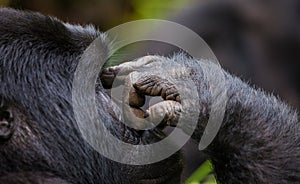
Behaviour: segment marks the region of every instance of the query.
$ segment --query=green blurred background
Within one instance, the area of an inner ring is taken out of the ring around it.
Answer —
[[[0,0],[0,6],[8,6],[20,9],[27,9],[41,12],[58,17],[66,21],[77,23],[92,23],[98,26],[103,30],[105,30],[125,22],[132,20],[144,18],[165,18],[187,7],[196,2],[196,0],[153,0],[149,1],[145,0],[87,0],[39,0]]]

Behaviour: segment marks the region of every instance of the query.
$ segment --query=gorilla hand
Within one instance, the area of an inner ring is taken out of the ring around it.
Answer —
[[[154,126],[159,124],[160,127],[164,127],[165,125],[176,126],[179,118],[183,110],[181,102],[181,96],[177,88],[181,88],[181,92],[185,97],[185,105],[190,105],[193,98],[187,97],[188,96],[196,96],[198,95],[188,94],[192,92],[190,88],[186,87],[187,84],[192,85],[195,89],[195,86],[191,80],[189,84],[187,79],[190,75],[190,70],[181,64],[170,62],[164,62],[167,58],[155,56],[146,56],[135,61],[124,63],[120,65],[104,69],[101,76],[102,82],[104,87],[109,88],[113,86],[115,87],[123,83],[125,83],[126,88],[123,100],[123,111],[128,121],[134,124],[130,126],[136,129],[144,129],[147,125],[152,124],[149,128],[153,128]],[[145,96],[160,96],[164,101],[158,103],[150,107],[144,112],[141,108],[145,103]],[[144,119],[140,117],[146,117]]]
[[[157,104],[148,109],[149,116],[160,117],[169,117],[163,119],[168,119],[177,120],[180,113],[180,118],[187,112],[192,112],[198,109],[199,115],[198,124],[193,134],[192,138],[199,141],[202,136],[211,132],[204,132],[204,128],[211,116],[219,112],[210,110],[216,108],[222,101],[224,93],[221,90],[226,91],[225,96],[228,100],[226,104],[224,117],[217,135],[207,149],[204,150],[210,157],[215,168],[215,172],[220,183],[271,183],[275,181],[279,183],[291,183],[300,181],[300,162],[299,158],[300,146],[300,127],[297,112],[275,97],[264,92],[251,87],[239,79],[223,70],[219,70],[224,79],[220,78],[219,73],[212,69],[213,65],[202,63],[202,65],[196,60],[180,56],[176,56],[172,58],[156,57],[152,60],[149,56],[138,60],[134,63],[130,62],[108,69],[112,71],[118,71],[121,67],[128,73],[130,73],[130,85],[134,92],[140,96],[147,95],[161,95],[166,101]],[[182,128],[186,133],[189,129],[189,126],[185,126],[189,116],[184,117],[184,125],[183,129],[177,122],[177,127]],[[178,85],[178,80],[180,84],[188,83],[191,78],[196,88],[191,85]],[[207,79],[203,74],[204,70],[209,75]],[[169,124],[176,125],[174,121]],[[209,76],[210,77],[214,80],[208,80]],[[183,92],[182,93],[182,89],[187,89]],[[210,90],[214,88],[218,90]]]

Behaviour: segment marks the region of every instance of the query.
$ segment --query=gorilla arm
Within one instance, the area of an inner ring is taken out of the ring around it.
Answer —
[[[226,105],[225,115],[220,129],[217,135],[213,141],[205,151],[210,157],[214,165],[217,178],[221,183],[239,183],[243,182],[252,183],[288,183],[300,181],[300,126],[297,113],[288,106],[273,96],[267,94],[261,90],[254,89],[236,77],[235,77],[223,70],[225,78],[225,85],[227,92],[228,101]],[[172,58],[158,57],[147,56],[136,61],[127,63],[104,70],[103,73],[106,77],[111,76],[111,79],[115,79],[116,73],[125,68],[127,74],[143,67],[145,71],[150,71],[154,73],[157,68],[169,63],[172,66],[180,65],[189,69],[185,74],[193,80],[198,90],[193,93],[198,93],[200,108],[200,113],[196,129],[193,134],[192,138],[198,141],[200,140],[209,118],[210,109],[213,101],[209,86],[208,81],[203,74],[203,68],[199,63],[192,59],[180,55]],[[182,110],[181,105],[184,101],[172,83],[159,76],[140,73],[135,75],[137,79],[132,85],[137,94],[132,97],[145,95],[154,96],[161,96],[165,101],[159,103],[149,108],[146,112],[146,116],[148,115],[153,118],[163,117],[163,123],[167,125],[176,126],[176,122]],[[184,78],[184,75],[175,75],[174,77]],[[170,76],[172,72],[169,66],[170,71],[165,72]],[[134,105],[136,98],[132,100]],[[187,111],[193,111],[192,107]],[[183,131],[189,131],[182,127]]]

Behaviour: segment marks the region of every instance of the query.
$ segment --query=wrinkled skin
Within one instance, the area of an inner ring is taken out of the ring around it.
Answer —
[[[224,71],[221,71],[224,73],[228,99],[224,118],[220,130],[212,143],[205,151],[210,157],[214,165],[217,179],[221,183],[299,183],[300,179],[300,126],[297,113],[278,99],[262,91],[252,88],[237,78]],[[152,96],[162,96],[165,101],[160,102],[146,110],[148,116],[156,118],[160,116],[164,118],[164,124],[176,126],[176,121],[182,112],[182,104],[192,105],[194,103],[186,102],[190,99],[179,99],[183,96],[174,88],[174,84],[165,80],[166,75],[172,78],[184,78],[189,77],[194,81],[198,91],[194,92],[199,94],[200,111],[198,124],[192,138],[199,141],[202,135],[208,119],[212,101],[217,99],[212,99],[210,93],[208,80],[204,77],[203,72],[205,65],[201,64],[195,60],[179,55],[171,58],[155,56],[147,56],[136,61],[126,63],[106,69],[102,74],[105,78],[104,82],[106,87],[111,87],[114,80],[127,80],[132,80],[131,86],[139,96],[147,95]],[[136,98],[133,102],[131,108],[138,108],[143,101],[140,101]],[[155,73],[161,66],[164,72]],[[188,131],[189,126],[181,127],[184,131]],[[187,68],[184,72],[175,70],[183,68]],[[135,123],[140,124],[148,123],[144,121],[137,122]],[[188,111],[193,111],[193,108],[184,108]],[[162,66],[169,65],[175,66],[172,68]],[[181,67],[175,67],[178,63]],[[130,77],[126,79],[128,73]],[[225,81],[219,80],[220,83]],[[207,65],[215,65],[211,63]]]
[[[91,27],[83,27],[70,25],[44,15],[8,9],[0,9],[0,94],[1,98],[0,117],[0,183],[47,183],[70,183],[74,184],[101,183],[180,183],[180,175],[182,168],[182,159],[179,152],[167,159],[151,165],[133,166],[118,163],[104,157],[92,148],[82,137],[78,129],[73,112],[71,94],[73,76],[81,54],[95,38],[100,37],[102,44],[102,52],[108,53],[107,41],[104,35]],[[99,115],[105,119],[104,124],[114,136],[125,142],[133,144],[146,144],[159,141],[164,137],[161,129],[157,128],[151,130],[140,132],[126,126],[118,120],[112,109],[117,108],[105,92],[100,82],[97,87],[97,104]]]

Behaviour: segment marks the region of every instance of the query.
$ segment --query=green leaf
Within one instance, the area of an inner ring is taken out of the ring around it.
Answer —
[[[217,184],[215,177],[211,173],[213,172],[213,168],[212,163],[208,160],[207,160],[186,180],[185,184],[198,184],[202,183],[207,184]]]

